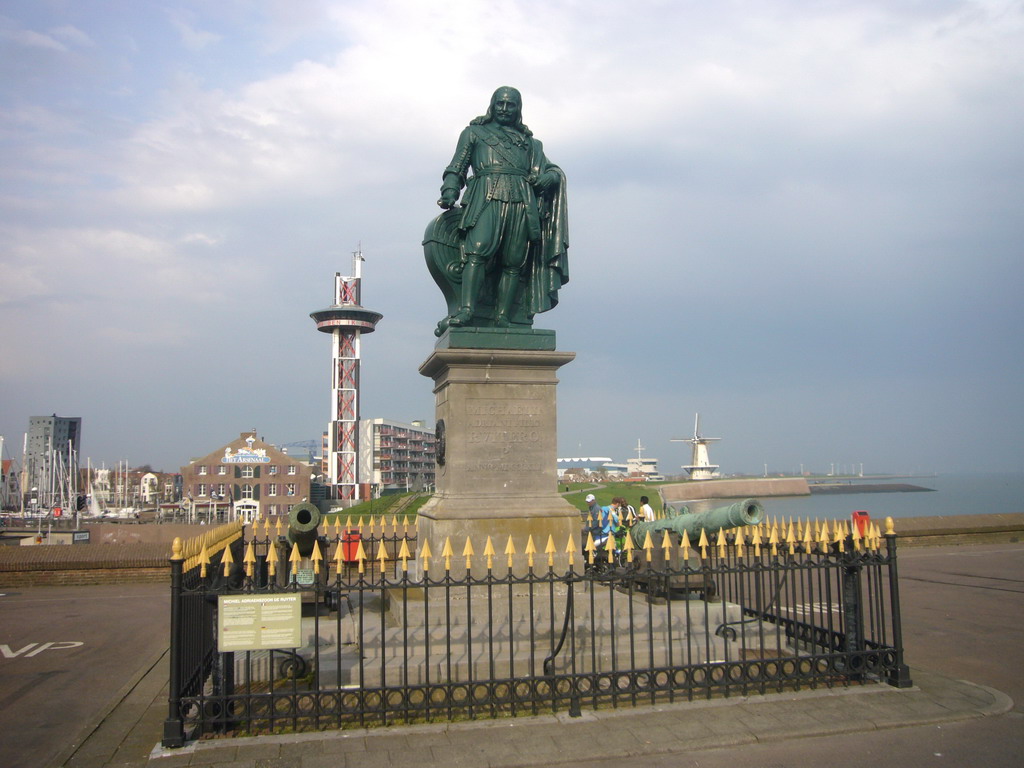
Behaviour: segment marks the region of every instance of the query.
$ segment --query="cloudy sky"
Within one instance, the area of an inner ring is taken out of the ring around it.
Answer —
[[[827,471],[832,463],[883,472],[1021,469],[1024,383],[1024,3],[1005,0],[612,1],[206,0],[5,0],[0,7],[0,423],[5,456],[18,456],[29,416],[53,413],[83,417],[83,457],[173,469],[254,427],[275,444],[318,438],[329,416],[330,344],[307,315],[332,301],[333,273],[350,273],[352,250],[365,252],[363,304],[385,316],[363,347],[363,416],[433,420],[430,381],[417,374],[445,306],[425,267],[420,243],[459,132],[501,84],[517,86],[524,95],[524,118],[568,177],[571,278],[555,311],[537,317],[577,359],[560,372],[559,455],[629,457],[639,441],[669,474],[688,460],[687,438],[698,410],[724,471]]]

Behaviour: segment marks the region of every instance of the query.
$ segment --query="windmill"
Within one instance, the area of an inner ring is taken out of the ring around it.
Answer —
[[[682,466],[689,474],[691,480],[702,480],[714,478],[718,476],[719,465],[711,464],[708,451],[708,443],[722,439],[703,437],[700,433],[699,412],[695,417],[694,434],[692,438],[684,438],[672,439],[673,442],[689,442],[692,446],[691,464]]]

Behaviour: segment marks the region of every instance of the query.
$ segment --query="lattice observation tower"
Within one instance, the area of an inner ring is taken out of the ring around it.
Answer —
[[[332,370],[331,413],[324,456],[325,472],[331,498],[342,500],[359,500],[359,407],[360,353],[361,334],[373,331],[382,314],[360,306],[362,251],[355,251],[351,277],[335,273],[334,303],[329,307],[310,313],[319,331],[332,335]]]

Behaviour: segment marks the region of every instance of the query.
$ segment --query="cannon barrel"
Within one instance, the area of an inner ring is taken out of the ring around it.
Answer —
[[[313,503],[306,502],[294,505],[288,514],[289,522],[287,533],[288,544],[297,544],[301,557],[311,557],[317,536],[317,530],[322,518],[318,508]]]
[[[651,534],[652,542],[656,544],[661,542],[656,534],[661,535],[665,529],[682,537],[684,530],[692,541],[699,536],[702,529],[710,536],[722,529],[728,529],[759,524],[764,518],[764,512],[761,503],[755,499],[745,499],[729,505],[715,508],[702,513],[689,513],[688,511],[652,522],[642,522],[633,526],[631,533],[634,542],[642,546],[647,534]]]

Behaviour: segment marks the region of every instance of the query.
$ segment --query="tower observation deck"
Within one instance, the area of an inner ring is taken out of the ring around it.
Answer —
[[[328,426],[324,460],[330,498],[353,501],[360,499],[358,462],[359,448],[359,400],[360,348],[361,335],[373,331],[382,314],[363,308],[360,304],[362,251],[355,251],[353,255],[352,276],[335,275],[334,304],[326,308],[310,313],[318,330],[332,335],[332,371],[331,418]]]

